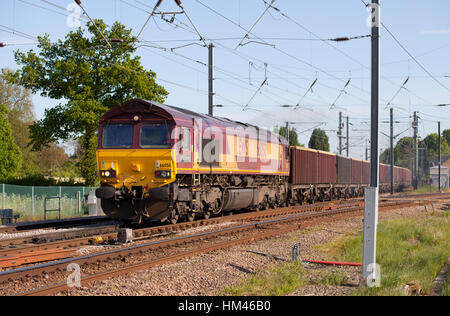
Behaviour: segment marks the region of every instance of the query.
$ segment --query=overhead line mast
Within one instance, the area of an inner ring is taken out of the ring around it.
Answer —
[[[362,277],[368,287],[379,286],[380,278],[379,270],[376,261],[376,245],[378,214],[379,157],[378,153],[379,141],[378,137],[379,131],[379,79],[380,75],[379,68],[379,55],[380,49],[379,45],[380,25],[380,9],[379,0],[373,0],[369,6],[371,13],[371,77],[371,136],[370,159],[370,187],[365,188],[364,225],[363,252],[363,264]]]

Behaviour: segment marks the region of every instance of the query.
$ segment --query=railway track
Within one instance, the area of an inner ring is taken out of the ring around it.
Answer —
[[[28,252],[52,249],[74,247],[88,245],[92,242],[92,238],[99,235],[106,242],[115,240],[117,236],[118,227],[114,226],[100,228],[91,228],[73,232],[54,233],[0,240],[0,257],[5,256],[11,256]],[[155,235],[179,232],[190,228],[217,224],[228,221],[236,221],[255,220],[285,215],[294,214],[300,212],[306,212],[324,210],[334,208],[345,205],[346,206],[362,205],[359,200],[351,201],[327,202],[301,206],[289,207],[279,209],[262,211],[256,213],[252,212],[213,218],[204,220],[167,225],[162,225],[137,229],[133,230],[133,239],[151,237]]]
[[[88,217],[83,217],[55,220],[35,221],[12,224],[5,226],[0,226],[0,234],[6,234],[24,232],[31,231],[39,229],[54,229],[69,228],[92,225],[99,224],[117,223],[106,216],[90,216]]]
[[[9,281],[36,279],[43,275],[55,274],[59,275],[48,279],[54,281],[60,281],[53,284],[48,284],[37,290],[28,290],[21,294],[32,295],[42,295],[53,294],[67,289],[67,285],[64,281],[65,275],[61,271],[65,270],[68,264],[75,263],[84,268],[82,279],[82,284],[122,274],[144,269],[168,262],[174,261],[201,253],[230,247],[236,245],[261,239],[273,237],[294,230],[311,225],[350,216],[355,216],[361,214],[363,210],[363,205],[344,206],[312,211],[304,208],[296,213],[285,213],[282,218],[268,219],[275,214],[265,211],[257,213],[258,217],[250,218],[251,214],[240,214],[235,216],[240,217],[242,221],[249,220],[253,222],[215,230],[209,232],[160,240],[124,248],[116,249],[79,257],[66,259],[45,264],[6,271],[0,273],[0,282],[5,284]],[[380,211],[420,204],[410,201],[380,202]],[[116,268],[111,262],[123,262]],[[282,212],[278,210],[278,217]],[[9,295],[17,293],[5,293]]]
[[[396,199],[414,199],[418,198],[435,199],[446,199],[450,198],[450,193],[421,193],[417,194],[401,194],[392,196],[390,195],[384,195],[380,198],[389,200]]]

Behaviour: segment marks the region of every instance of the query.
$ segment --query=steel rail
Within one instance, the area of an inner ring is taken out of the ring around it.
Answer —
[[[192,227],[204,226],[218,223],[226,221],[241,221],[293,214],[300,212],[315,211],[324,210],[325,208],[341,206],[345,205],[349,206],[354,205],[358,201],[346,201],[342,203],[320,203],[313,205],[296,206],[256,212],[251,212],[220,217],[204,220],[167,225],[163,225],[138,229],[133,230],[133,238],[149,237],[153,235],[173,232],[185,230]],[[23,237],[11,239],[0,240],[0,246],[14,246],[14,248],[0,250],[0,257],[7,255],[18,254],[35,250],[44,250],[54,248],[60,248],[75,247],[89,244],[93,236],[101,236],[103,240],[110,240],[116,238],[117,231],[110,233],[103,231],[92,230],[85,238],[76,238],[67,240],[52,242],[45,242],[38,244],[34,243],[40,240],[45,240],[47,235],[45,234],[40,237],[33,236],[31,237]],[[64,239],[63,237],[57,238],[57,234],[51,234],[53,239]]]

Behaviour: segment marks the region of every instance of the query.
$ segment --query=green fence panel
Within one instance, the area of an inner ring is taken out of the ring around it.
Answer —
[[[40,220],[44,218],[45,198],[56,197],[61,197],[61,217],[66,218],[82,216],[88,213],[87,199],[89,192],[95,190],[95,187],[73,187],[55,186],[51,187],[33,186],[19,186],[15,185],[1,184],[0,188],[1,208],[13,209],[14,213],[20,215],[20,221],[33,220]],[[47,201],[47,209],[58,209],[58,199],[52,199]],[[47,214],[48,219],[58,218],[57,212],[52,212]]]

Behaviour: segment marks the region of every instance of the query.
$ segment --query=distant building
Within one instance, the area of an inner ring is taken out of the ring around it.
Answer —
[[[441,188],[444,189],[449,188],[449,172],[450,168],[443,166],[441,166]],[[430,173],[431,185],[435,187],[439,186],[438,182],[439,178],[439,167],[435,166],[430,168]]]

